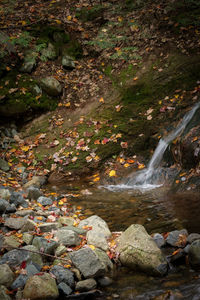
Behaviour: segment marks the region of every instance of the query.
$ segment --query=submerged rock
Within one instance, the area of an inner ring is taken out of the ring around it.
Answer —
[[[118,245],[116,250],[120,255],[120,260],[123,265],[135,270],[135,268],[153,275],[162,275],[166,274],[168,266],[167,267],[167,262],[161,251],[142,225],[137,224],[133,224],[120,236]]]

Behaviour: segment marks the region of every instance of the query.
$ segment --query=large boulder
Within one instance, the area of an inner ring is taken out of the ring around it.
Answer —
[[[200,269],[200,239],[198,240],[194,240],[189,249],[189,254],[188,252],[189,258],[189,262],[192,267],[192,268],[196,269]]]
[[[123,265],[128,267],[134,270],[138,269],[153,275],[164,275],[167,271],[167,263],[161,251],[156,244],[149,234],[148,234],[143,226],[138,224],[133,224],[124,232],[123,232],[118,241],[118,245],[116,250],[120,255],[120,260]]]
[[[35,275],[29,278],[27,281],[23,291],[23,297],[26,299],[35,300],[39,300],[43,299],[44,300],[49,299],[53,300],[58,298],[59,294],[55,279],[51,277],[51,275],[47,273],[44,273],[39,275]]]
[[[65,246],[75,246],[80,244],[81,240],[77,233],[71,230],[65,230],[65,228],[62,228],[58,230],[55,235],[59,242],[60,243],[61,243]]]
[[[56,80],[53,76],[49,76],[47,77],[46,77],[42,79],[41,80],[40,84],[43,90],[50,96],[57,96],[61,94],[62,90],[61,84],[60,84],[58,80]]]
[[[83,220],[79,223],[79,227],[81,228],[88,227],[90,228],[91,226],[91,230],[95,230],[96,233],[100,233],[106,237],[110,237],[111,235],[111,233],[106,222],[103,219],[96,215],[94,215],[90,217],[84,220]]]

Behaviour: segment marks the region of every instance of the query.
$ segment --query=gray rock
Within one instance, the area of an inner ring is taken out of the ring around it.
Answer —
[[[10,168],[9,164],[6,162],[8,161],[6,161],[1,158],[0,159],[0,169],[4,171],[4,172],[8,172]]]
[[[30,216],[34,216],[35,212],[32,210],[18,210],[16,213],[16,215],[21,217]]]
[[[106,271],[107,272],[109,272],[113,270],[113,264],[112,262],[106,253],[100,249],[96,248],[97,249],[94,249],[95,254],[97,255],[100,261],[104,264]]]
[[[36,229],[34,228],[38,226],[37,225],[33,220],[27,219],[26,220],[26,221],[22,228],[21,227],[21,232],[26,232],[33,231]]]
[[[96,280],[92,278],[87,279],[82,281],[77,282],[75,289],[76,291],[85,292],[83,291],[88,291],[92,290],[96,288],[97,284]]]
[[[109,247],[108,248],[108,243],[106,238],[105,238],[104,234],[103,234],[98,231],[97,232],[94,230],[89,230],[86,235],[87,243],[88,244],[94,245],[94,246],[99,248],[105,251],[107,251]]]
[[[74,219],[71,217],[61,216],[63,217],[59,217],[58,222],[59,224],[69,226],[73,226],[74,222]]]
[[[41,223],[45,222],[46,220],[46,218],[42,216],[35,216],[33,220],[35,223],[42,225]]]
[[[120,260],[123,265],[130,268],[134,270],[137,269],[153,275],[164,275],[167,271],[167,263],[161,251],[153,240],[148,234],[143,226],[138,224],[133,224],[120,236],[118,245],[116,250],[120,255]]]
[[[88,230],[84,230],[84,229],[73,226],[66,226],[61,228],[64,230],[71,230],[78,234],[82,235],[86,235],[87,231]]]
[[[43,266],[42,257],[38,252],[37,254],[38,250],[35,246],[31,245],[27,245],[27,246],[22,247],[22,249],[29,250],[31,251],[23,251],[27,253],[28,253],[28,258],[24,261],[27,261],[29,263],[30,261],[35,264],[35,266],[39,269]]]
[[[106,273],[106,269],[104,264],[100,261],[98,257],[92,249],[88,248],[83,248],[81,249],[73,252],[69,254],[70,258],[77,269],[79,269],[85,278],[88,278],[102,276]]]
[[[80,222],[78,227],[81,228],[84,226],[92,227],[92,231],[93,230],[102,234],[106,237],[110,237],[111,235],[111,233],[106,222],[101,218],[98,216],[94,215]]]
[[[50,198],[44,196],[40,196],[37,200],[37,202],[44,206],[52,205],[53,204],[53,200]]]
[[[46,177],[42,176],[33,176],[32,179],[25,184],[24,185],[23,187],[26,189],[27,189],[32,186],[40,188],[38,187],[40,187],[45,183],[46,179]]]
[[[27,198],[32,200],[36,200],[41,196],[43,195],[41,191],[40,192],[39,188],[32,186],[30,186],[27,190]]]
[[[0,198],[7,200],[10,200],[11,194],[9,190],[7,189],[0,189]]]
[[[155,233],[152,238],[153,238],[153,239],[159,248],[163,247],[165,245],[165,241],[163,236],[161,234],[157,233]]]
[[[0,213],[5,213],[8,207],[10,206],[9,202],[3,199],[0,199]]]
[[[28,276],[24,274],[20,274],[15,280],[12,284],[11,286],[11,290],[12,288],[13,290],[18,288],[22,288],[24,287],[26,282],[28,278]]]
[[[53,44],[49,43],[47,48],[44,48],[41,52],[41,56],[42,56],[41,58],[46,61],[47,60],[49,59],[52,60],[56,58],[57,54],[56,55],[56,50]]]
[[[33,263],[29,263],[25,269],[25,270],[27,274],[28,278],[35,275],[36,274],[40,271],[40,268],[37,268]]]
[[[15,278],[14,274],[10,268],[9,265],[5,264],[1,264],[3,265],[0,265],[0,285],[3,285],[7,287],[10,287],[13,281],[14,281],[14,276]]]
[[[29,50],[25,56],[24,61],[20,69],[21,72],[27,73],[31,73],[36,65],[36,61],[37,53],[35,52],[30,52]]]
[[[51,273],[55,276],[58,283],[58,284],[62,282],[66,283],[68,285],[72,288],[74,287],[75,283],[74,279],[74,275],[71,271],[64,267],[59,265],[56,265],[51,269]]]
[[[16,236],[12,235],[10,236],[5,236],[3,240],[3,248],[9,251],[15,248],[17,248],[21,245],[18,238]]]
[[[33,240],[32,245],[35,246],[38,250],[47,254],[52,254],[50,255],[54,254],[55,249],[58,247],[58,243],[57,242],[52,240],[48,240],[42,237],[37,237],[36,235]]]
[[[75,64],[73,58],[70,56],[66,54],[64,54],[62,58],[62,66],[67,69],[73,69],[75,68]]]
[[[72,292],[72,290],[66,283],[62,282],[58,284],[58,288],[61,295],[63,295],[67,296],[71,294]]]
[[[199,240],[200,238],[200,234],[196,233],[192,233],[188,235],[190,236],[187,237],[187,243],[192,244],[195,240]]]
[[[71,246],[75,245],[75,246],[80,244],[81,240],[77,233],[73,232],[75,231],[70,230],[66,230],[61,228],[60,230],[59,228],[55,235],[59,242],[66,246]]]
[[[102,287],[106,287],[112,284],[113,282],[114,281],[110,278],[106,276],[99,278],[98,279],[98,284]]]
[[[58,257],[65,253],[66,251],[67,253],[67,248],[65,246],[61,245],[59,245],[55,252],[55,255]]]
[[[4,254],[0,260],[0,264],[4,264],[6,263],[11,267],[15,267],[21,265],[22,262],[30,260],[30,257],[29,252],[25,251],[19,250],[14,249]]]
[[[58,80],[57,80],[52,76],[48,76],[50,77],[46,77],[40,80],[42,81],[40,83],[43,90],[50,96],[57,96],[61,94],[62,90],[61,84],[60,84]]]
[[[32,244],[33,236],[34,235],[24,232],[26,233],[23,233],[22,239],[27,245],[31,245]]]
[[[21,217],[17,218],[10,218],[6,219],[5,223],[3,224],[6,226],[12,229],[18,230],[21,229],[26,222],[27,221],[23,218],[19,218]]]
[[[186,243],[186,239],[188,235],[188,233],[186,229],[181,229],[183,230],[177,230],[170,232],[166,239],[166,241],[169,245],[177,247],[185,247]]]
[[[28,204],[20,192],[14,192],[16,191],[12,192],[10,199],[10,203],[13,203],[16,207],[19,206],[28,207]]]
[[[38,299],[49,299],[53,300],[58,298],[59,294],[55,279],[51,277],[49,273],[45,273],[41,275],[35,275],[29,278],[27,281],[23,291],[23,297],[26,299],[31,299],[29,300]]]
[[[16,208],[16,207],[13,203],[7,207],[6,212],[7,213],[15,213],[17,209]]]
[[[0,288],[0,299],[3,300],[11,300],[11,297],[7,294],[7,290],[5,286],[1,285]]]
[[[53,230],[57,230],[58,228],[58,223],[56,222],[52,223],[54,222],[50,223],[47,223],[39,225],[38,228],[39,228],[41,232],[51,232]]]
[[[195,269],[200,269],[200,238],[199,240],[195,240],[191,245],[189,249],[188,256],[189,254],[189,262],[192,268]]]

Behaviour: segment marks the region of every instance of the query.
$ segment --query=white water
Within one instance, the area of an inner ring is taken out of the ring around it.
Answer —
[[[182,120],[178,125],[176,129],[175,129],[165,137],[160,140],[149,163],[147,168],[135,173],[133,173],[125,184],[113,185],[109,185],[105,187],[112,191],[120,189],[136,189],[142,191],[153,189],[162,186],[159,179],[161,173],[160,164],[162,160],[164,153],[168,146],[177,136],[181,135],[186,127],[189,123],[193,117],[196,111],[200,106],[200,102],[196,103],[192,109],[187,113]]]

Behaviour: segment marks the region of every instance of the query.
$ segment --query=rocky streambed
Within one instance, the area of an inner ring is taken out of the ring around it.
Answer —
[[[0,299],[64,299],[110,299],[119,298],[120,295],[105,293],[105,287],[113,284],[114,276],[122,267],[126,267],[134,274],[142,272],[149,276],[165,278],[168,274],[174,273],[178,265],[182,265],[192,271],[200,268],[200,234],[195,233],[189,234],[186,229],[173,231],[164,234],[156,233],[150,236],[142,225],[132,224],[123,232],[111,232],[103,219],[96,215],[86,218],[80,207],[72,207],[69,200],[65,195],[45,192],[41,188],[45,178],[36,175],[24,185],[23,190],[19,191],[4,186],[0,186],[0,203],[1,223],[0,246],[1,250],[0,267]]]

